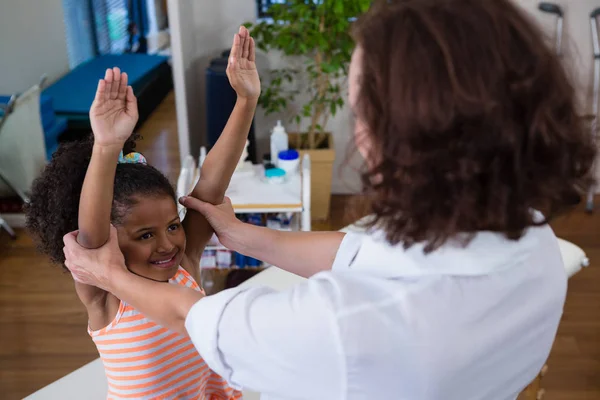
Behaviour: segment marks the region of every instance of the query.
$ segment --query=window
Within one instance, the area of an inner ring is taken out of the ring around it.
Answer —
[[[70,67],[74,68],[80,64],[102,54],[122,54],[130,48],[130,33],[128,28],[130,23],[135,22],[140,36],[144,37],[147,32],[148,20],[146,2],[155,0],[62,0],[69,61]]]
[[[268,11],[271,5],[276,4],[283,4],[287,3],[287,0],[256,0],[257,2],[257,11],[258,17],[259,19],[264,18],[269,18],[269,14]],[[352,18],[351,21],[356,20],[356,18]]]
[[[91,3],[86,0],[62,0],[63,7],[67,48],[70,69],[75,68],[80,64],[94,58],[97,54],[97,47],[96,43],[94,22],[92,18],[92,10]]]
[[[117,54],[124,53],[128,45],[128,30],[129,16],[127,4],[127,0],[92,0],[97,40],[97,49],[99,54]]]
[[[257,0],[258,19],[259,18],[268,18],[269,16],[268,11],[269,7],[273,4],[282,4],[286,3],[286,0]]]

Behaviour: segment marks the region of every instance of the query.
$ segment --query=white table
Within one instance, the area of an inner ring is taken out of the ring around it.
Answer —
[[[235,212],[239,214],[260,213],[296,213],[300,215],[299,230],[306,231],[311,231],[311,190],[311,164],[309,156],[305,155],[302,161],[299,173],[287,177],[285,182],[280,184],[268,183],[264,178],[264,169],[262,165],[255,165],[234,173],[225,196],[230,197]],[[192,157],[188,155],[183,164],[178,181],[177,190],[178,197],[189,194],[198,180],[200,172]],[[204,162],[202,157],[200,163]]]

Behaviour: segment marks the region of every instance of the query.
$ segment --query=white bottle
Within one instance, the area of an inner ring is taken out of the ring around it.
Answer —
[[[277,124],[274,128],[270,137],[271,161],[275,166],[278,166],[278,158],[279,152],[283,151],[288,150],[289,146],[288,136],[279,119]]]

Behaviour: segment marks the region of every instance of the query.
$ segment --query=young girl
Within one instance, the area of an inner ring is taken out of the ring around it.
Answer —
[[[105,78],[101,80],[90,113],[94,139],[62,145],[34,186],[27,211],[29,227],[39,240],[42,250],[57,262],[64,263],[62,235],[78,228],[78,243],[88,248],[98,248],[108,240],[111,222],[117,227],[120,247],[129,271],[151,280],[199,289],[199,260],[213,231],[200,214],[190,211],[183,223],[179,219],[175,193],[167,178],[147,163],[141,154],[132,152],[135,138],[130,137],[138,119],[136,99],[131,87],[127,85],[127,75],[116,68],[106,71]],[[87,310],[89,318],[89,332],[97,347],[104,364],[109,386],[108,398],[213,399],[241,398],[241,394],[228,386],[224,380],[209,369],[188,338],[158,325],[115,296],[95,287],[76,283],[77,294]],[[255,65],[254,42],[244,27],[235,35],[227,72],[230,82],[238,97],[235,107],[221,136],[207,157],[201,171],[201,178],[190,196],[212,203],[220,203],[243,150],[260,92],[260,82]]]

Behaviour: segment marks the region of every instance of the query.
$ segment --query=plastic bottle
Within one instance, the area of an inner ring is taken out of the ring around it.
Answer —
[[[277,124],[274,128],[270,137],[271,156],[276,159],[271,161],[278,167],[277,155],[282,151],[288,150],[289,146],[288,134],[286,132],[280,120],[278,120]]]
[[[220,249],[216,251],[216,264],[217,268],[230,268],[232,264],[232,254],[230,250],[222,249]]]
[[[235,252],[235,265],[239,268],[245,268],[247,265],[246,257],[242,254]]]
[[[299,168],[300,161],[299,154],[296,150],[292,149],[286,150],[280,152],[278,156],[278,168],[283,169],[286,173],[286,175],[293,175],[297,173]]]
[[[267,218],[266,227],[270,229],[279,230],[281,227],[281,222],[278,214],[272,214],[274,215],[269,215]]]
[[[216,251],[214,250],[205,250],[202,255],[201,259],[200,260],[200,267],[203,269],[209,269],[216,268]]]

